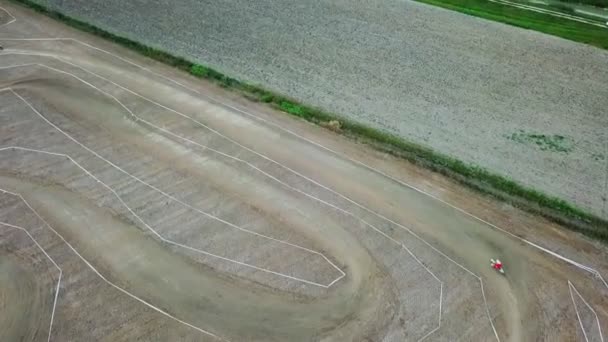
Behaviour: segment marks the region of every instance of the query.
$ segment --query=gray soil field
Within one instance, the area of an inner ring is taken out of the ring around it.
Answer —
[[[607,219],[608,145],[608,52],[562,39],[468,16],[422,4],[400,0],[367,1],[355,0],[292,1],[262,0],[203,1],[197,0],[112,1],[108,0],[37,0],[60,11],[113,32],[206,64],[232,75],[395,134],[516,180],[523,184],[569,201]]]
[[[570,341],[602,341],[608,328],[608,248],[541,219],[476,194],[444,178],[382,154],[320,128],[286,116],[99,39],[70,29],[15,5],[1,1],[0,43],[4,48],[0,55],[0,310],[0,341]],[[506,276],[490,269],[489,259],[498,256],[505,262]]]

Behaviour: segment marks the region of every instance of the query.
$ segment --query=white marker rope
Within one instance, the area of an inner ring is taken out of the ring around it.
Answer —
[[[37,153],[61,157],[66,158],[86,174],[113,194],[126,209],[140,222],[159,239],[164,242],[173,245],[215,258],[234,263],[257,270],[308,284],[325,288],[329,287],[329,285],[324,285],[311,281],[269,270],[236,260],[221,256],[202,250],[191,247],[165,238],[154,229],[138,215],[134,211],[131,207],[129,207],[113,188],[100,180],[89,171],[69,156],[65,154],[14,146],[0,148],[0,152],[10,150],[17,150]],[[338,278],[341,279],[343,275]]]
[[[6,26],[16,21],[16,19],[9,11],[2,7],[0,7],[0,11],[1,10],[8,14],[9,18],[10,16],[11,18],[8,22],[1,25],[0,26],[1,27]]]
[[[596,312],[582,296],[569,279],[568,282],[569,290],[571,297],[576,313],[580,326],[586,341],[588,342],[589,340],[581,319],[578,308],[574,299],[573,290],[576,294],[593,314],[594,315],[598,330],[600,339],[601,342],[604,342],[604,340],[599,319],[599,318]]]

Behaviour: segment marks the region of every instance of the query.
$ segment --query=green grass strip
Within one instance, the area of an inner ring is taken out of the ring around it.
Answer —
[[[560,37],[570,40],[595,46],[604,49],[608,49],[608,27],[604,28],[546,14],[535,12],[501,4],[491,2],[487,0],[414,0],[416,1],[437,6],[482,18],[504,23],[522,28],[529,29]]]
[[[342,117],[304,104],[279,94],[267,90],[262,87],[245,83],[227,76],[216,70],[168,53],[116,35],[92,25],[50,9],[29,0],[12,0],[75,28],[104,38],[135,51],[145,56],[175,67],[199,78],[212,81],[221,86],[241,93],[250,99],[268,104],[277,109],[316,124],[325,125],[331,121],[338,121],[340,125],[338,132],[382,151],[448,176],[482,193],[490,195],[532,213],[541,215],[574,230],[608,243],[608,222],[565,201],[523,186],[512,180],[437,152],[429,148]]]

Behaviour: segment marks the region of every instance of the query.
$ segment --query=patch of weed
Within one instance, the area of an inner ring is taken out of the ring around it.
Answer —
[[[261,95],[260,100],[265,103],[269,103],[273,101],[274,97],[272,94],[266,93]]]
[[[533,133],[528,133],[522,130],[519,131],[510,135],[509,138],[514,141],[535,146],[543,151],[547,151],[568,153],[573,150],[573,144],[572,140],[561,135],[549,135]]]

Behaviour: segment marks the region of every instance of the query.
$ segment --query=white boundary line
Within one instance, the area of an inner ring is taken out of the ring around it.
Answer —
[[[569,290],[573,305],[574,305],[575,310],[578,321],[585,340],[587,342],[589,342],[587,335],[587,334],[583,325],[578,309],[574,299],[572,289],[572,285],[570,281],[568,279],[568,282]]]
[[[58,298],[62,276],[63,271],[58,265],[42,247],[33,237],[26,229],[18,226],[3,222],[0,222],[0,225],[7,227],[6,230],[10,230],[15,229],[23,231],[26,234],[51,262],[59,272],[59,275],[56,288],[55,293],[51,315],[48,335],[47,342],[50,342],[52,334],[52,330],[54,319]],[[4,192],[1,188],[0,192]]]
[[[198,249],[167,239],[162,236],[148,224],[127,205],[117,193],[116,191],[93,175],[92,173],[83,167],[72,158],[66,154],[50,152],[46,151],[15,146],[7,146],[9,147],[0,148],[0,152],[7,150],[18,150],[38,153],[62,157],[66,158],[97,182],[113,193],[123,206],[132,214],[147,228],[157,237],[164,242],[190,250],[195,252],[238,264],[242,266],[249,267],[261,271],[316,286],[327,288],[332,285],[325,285],[302,279],[252,265],[242,262],[217,255]],[[343,277],[345,275],[341,275],[338,279],[333,281],[332,284]],[[320,254],[320,253],[310,250],[311,253]],[[303,246],[299,248],[305,249]]]
[[[571,297],[576,313],[580,326],[586,341],[589,341],[580,316],[577,306],[575,302],[573,294],[573,289],[577,295],[584,303],[588,308],[594,314],[600,337],[600,342],[604,342],[604,340],[599,319],[599,318],[596,312],[582,296],[573,284],[568,279],[568,284]]]
[[[125,109],[129,114],[135,118],[135,121],[140,121],[154,128],[207,150],[214,152],[223,156],[245,164],[250,167],[286,187],[292,190],[302,194],[308,197],[360,221],[382,235],[399,245],[419,263],[434,279],[438,281],[440,285],[439,311],[439,326],[421,339],[425,339],[429,335],[439,329],[441,325],[443,290],[443,282],[418,259],[405,245],[382,232],[378,228],[366,221],[357,217],[352,213],[300,190],[287,184],[250,163],[233,156],[224,153],[175,134],[163,128],[157,126],[137,116],[119,100],[113,96],[73,74],[42,64],[34,63],[0,67],[0,69],[4,69],[17,67],[38,66],[43,67],[56,72],[68,75],[93,88],[112,99]],[[17,96],[33,110],[37,114],[44,120],[71,140],[75,142],[82,147],[121,171],[142,183],[147,185],[171,199],[176,201],[192,209],[200,212],[201,211],[188,205],[152,186],[123,170],[121,168],[100,156],[95,152],[79,142],[68,134],[60,129],[35,110],[32,105],[10,88],[5,88],[0,91],[9,90]],[[341,276],[337,278],[327,285],[324,285],[285,275],[285,277],[321,287],[328,288],[345,276],[345,273],[335,265],[321,253],[308,250],[312,253],[317,253],[327,260],[330,264],[340,272]],[[135,93],[115,83],[76,65],[74,66],[103,79],[131,93]],[[47,57],[52,57],[71,65],[74,65],[57,57],[44,55]],[[146,98],[143,98],[166,109],[176,112]],[[191,247],[185,246],[165,240],[167,242],[175,244],[185,248],[192,249]],[[476,277],[481,281],[480,277],[466,269],[464,270]],[[302,177],[306,178],[295,171],[288,168],[287,169]],[[484,302],[489,316],[489,313],[484,295]],[[273,161],[276,165],[284,166]],[[278,274],[272,271],[268,271],[269,273]],[[69,156],[61,155],[69,158],[75,163]],[[26,148],[12,147],[19,149],[24,149]],[[0,55],[10,55],[11,53]],[[305,249],[303,246],[299,248]],[[38,151],[42,152],[49,153],[44,151]],[[156,234],[162,239],[165,239]],[[457,264],[461,267],[463,265]],[[313,181],[316,184],[321,185]],[[208,214],[201,212],[206,215]],[[287,244],[292,244],[285,242]],[[493,323],[491,322],[493,328]],[[482,292],[483,295],[483,287]]]
[[[117,193],[116,191],[93,175],[92,173],[83,167],[68,155],[40,150],[27,148],[16,146],[10,146],[8,147],[0,148],[0,152],[14,150],[38,153],[66,158],[98,183],[109,190],[130,213],[134,215],[137,219],[139,221],[159,239],[164,242],[173,245],[215,258],[234,263],[260,271],[291,279],[297,281],[325,288],[329,287],[329,285],[325,285],[302,279],[252,265],[242,262],[217,255],[169,240],[162,236],[149,225],[127,205]]]
[[[1,27],[8,25],[16,21],[16,19],[9,11],[2,7],[0,7],[0,11],[1,10],[7,13],[12,19],[8,21],[8,22],[1,25],[0,26]]]
[[[59,233],[29,204],[21,194],[8,191],[4,189],[0,188],[0,192],[18,197],[45,225],[69,247],[92,271],[104,281],[121,292],[138,301],[156,311],[176,321],[194,329],[202,333],[213,337],[223,341],[228,341],[212,333],[197,327],[178,318],[149,303],[118,286],[107,279],[96,269]]]

